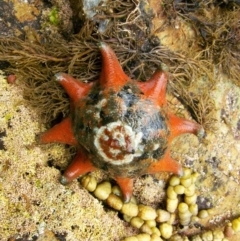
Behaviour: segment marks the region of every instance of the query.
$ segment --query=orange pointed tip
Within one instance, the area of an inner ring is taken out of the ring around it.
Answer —
[[[97,44],[99,48],[107,48],[109,46],[104,42],[100,42]]]
[[[64,74],[65,73],[57,73],[53,76],[55,76],[55,80],[57,81],[61,81],[65,79]]]
[[[183,177],[183,172],[184,174],[182,166],[180,164],[177,171],[175,174],[181,177],[182,175]]]
[[[171,113],[168,113],[168,123],[170,127],[171,133],[169,138],[169,142],[176,137],[182,134],[187,133],[191,133],[197,135],[199,139],[203,138],[205,134],[204,130],[201,125],[191,120],[184,119],[177,116]]]
[[[151,99],[154,103],[160,107],[164,106],[166,103],[166,91],[168,76],[167,77],[167,72],[160,70],[156,70],[154,74],[152,75],[150,79],[149,79],[145,82],[137,82],[137,84],[140,89],[148,99]]]
[[[126,194],[123,199],[124,199],[124,203],[129,203],[131,199],[132,195],[128,194]]]
[[[102,57],[102,68],[99,80],[100,85],[104,88],[111,88],[116,90],[114,91],[117,91],[130,79],[124,72],[119,61],[118,60],[116,55],[110,46],[103,42],[99,42],[99,47]]]
[[[62,176],[60,180],[60,182],[62,185],[66,185],[70,182],[66,177]]]
[[[169,68],[166,64],[162,63],[158,66],[157,70],[162,72],[166,72],[166,74],[169,70]]]
[[[181,175],[183,174],[183,170],[181,164],[176,161],[175,160],[171,158],[169,150],[167,150],[163,158],[157,161],[152,163],[148,169],[148,173],[150,174],[154,174],[160,172],[170,172],[174,174],[182,176]]]
[[[200,142],[206,135],[206,133],[203,127],[201,126],[200,126],[198,131],[197,132],[197,136]]]
[[[86,154],[83,150],[81,150],[77,152],[77,154],[73,160],[65,171],[62,178],[61,177],[61,182],[62,184],[66,184],[77,178],[81,175],[85,174],[94,170],[96,169],[88,158]]]
[[[115,55],[114,51],[112,49],[109,45],[104,42],[99,42],[98,44],[98,48],[99,48],[101,52],[108,52]]]
[[[66,118],[47,131],[41,134],[38,138],[39,142],[43,144],[44,143],[62,143],[72,145],[78,146],[76,145],[78,144],[75,138],[72,130],[72,126],[70,118],[68,118],[70,117]]]
[[[55,74],[55,80],[58,81],[65,90],[69,96],[72,102],[75,103],[79,101],[81,99],[88,94],[93,84],[94,83],[84,83],[81,81],[65,73],[59,73]]]
[[[133,179],[125,177],[116,177],[115,179],[119,186],[122,192],[124,201],[125,203],[129,202],[132,196],[133,188]]]

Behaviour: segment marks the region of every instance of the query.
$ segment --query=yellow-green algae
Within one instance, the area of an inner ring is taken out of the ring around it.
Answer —
[[[53,7],[53,8],[50,13],[49,15],[49,19],[50,23],[54,25],[58,25],[59,23],[58,11],[57,7]]]

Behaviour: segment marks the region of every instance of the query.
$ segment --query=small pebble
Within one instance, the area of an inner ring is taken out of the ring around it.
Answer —
[[[164,241],[159,237],[161,236],[154,233],[151,235],[151,241]]]
[[[183,176],[180,178],[184,179],[188,179],[187,178],[191,177],[192,172],[191,169],[187,168],[184,168],[183,171]]]
[[[189,208],[187,204],[183,202],[179,203],[178,207],[178,211],[181,213],[183,213],[187,212]]]
[[[185,192],[184,192],[186,196],[191,196],[195,194],[195,184],[191,184],[188,188],[185,188]]]
[[[11,74],[7,76],[7,82],[10,84],[14,84],[15,83],[17,78],[16,75],[12,74]]]
[[[180,181],[181,184],[186,188],[190,187],[192,183],[192,179],[190,178],[185,179],[181,178]]]
[[[192,178],[192,182],[195,183],[196,182],[198,177],[199,177],[199,174],[195,172],[195,174],[194,172],[191,176]]]
[[[150,228],[155,227],[156,227],[156,221],[154,220],[146,220],[145,222]]]
[[[168,186],[167,191],[167,197],[170,199],[177,199],[177,194],[174,190],[174,187],[170,186]]]
[[[239,219],[235,219],[231,222],[232,224],[232,228],[234,231],[234,232],[238,233],[236,232],[240,232],[240,219],[238,218]]]
[[[138,210],[139,210],[138,214],[138,218],[139,217],[144,220],[154,220],[157,216],[156,210],[153,208],[149,206],[141,205],[139,205]]]
[[[195,204],[197,200],[197,196],[198,195],[194,194],[191,196],[187,196],[185,195],[184,199],[185,203],[189,204],[187,205]]]
[[[171,213],[170,218],[167,222],[169,224],[173,225],[175,223],[176,219],[176,213]]]
[[[137,217],[133,217],[130,221],[131,226],[132,226],[139,229],[140,228],[142,228],[140,227],[144,224],[144,220],[140,219],[142,218]]]
[[[158,222],[167,222],[170,218],[170,213],[165,210],[159,209],[157,210],[156,211],[157,215],[156,220]]]
[[[120,187],[116,185],[115,184],[112,188],[112,193],[120,197],[122,197],[122,193]]]
[[[104,182],[103,182],[99,184],[98,185],[95,190],[94,193],[94,194],[98,199],[102,200],[106,200],[110,194],[111,192],[111,186],[110,182],[106,181]]]
[[[180,183],[180,178],[174,175],[170,178],[169,183],[169,185],[174,186],[181,184]]]
[[[174,187],[174,191],[179,195],[180,195],[184,194],[185,190],[185,187],[182,185],[177,185],[175,186]]]
[[[160,224],[159,228],[161,233],[161,235],[164,239],[168,239],[172,236],[173,230],[173,229],[172,225],[171,225],[167,223],[162,223],[164,224]]]
[[[192,241],[203,241],[201,237],[198,235],[194,236],[191,240]]]
[[[127,237],[121,241],[138,241],[137,237],[133,236],[129,237]]]
[[[197,215],[198,213],[198,205],[197,204],[193,204],[189,206],[189,210],[192,214],[193,215]]]
[[[85,175],[81,180],[81,182],[82,186],[88,190],[89,192],[93,192],[96,188],[97,186],[97,182],[95,178],[93,176],[89,175]]]
[[[228,225],[226,227],[225,225],[224,232],[225,237],[232,237],[234,235],[234,231],[232,227]]]
[[[140,230],[144,233],[150,234],[151,235],[153,233],[151,228],[146,224],[145,223],[141,226]]]
[[[202,236],[202,240],[205,241],[212,241],[213,239],[213,235],[212,231],[207,231],[203,233]]]
[[[136,236],[138,240],[139,241],[151,241],[151,237],[150,234],[144,233],[140,233],[142,234],[139,234]]]
[[[121,210],[122,213],[132,217],[134,217],[138,215],[138,206],[135,204],[130,202],[128,203],[124,203]]]
[[[160,237],[161,234],[159,229],[156,227],[152,227],[151,229],[153,234],[155,234]]]
[[[119,209],[120,211],[123,205],[123,202],[121,198],[116,195],[112,193],[111,193],[107,199],[106,202],[108,205],[114,209],[119,211]]]
[[[166,208],[168,212],[173,213],[176,211],[178,204],[178,199],[167,199]]]
[[[123,218],[124,220],[129,223],[131,220],[132,218],[133,217],[125,214],[124,213]]]
[[[208,218],[208,214],[207,210],[202,210],[198,213],[198,217],[202,219],[206,218],[207,216]]]
[[[223,231],[221,230],[214,230],[212,231],[213,235],[213,239],[214,241],[218,241],[218,240],[222,241],[222,240],[224,237]]]

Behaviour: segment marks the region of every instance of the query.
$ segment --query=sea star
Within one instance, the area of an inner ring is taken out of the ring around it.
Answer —
[[[142,175],[147,173],[152,174],[164,171],[180,174],[182,173],[181,165],[170,157],[169,144],[173,138],[183,133],[190,133],[197,134],[201,127],[200,125],[192,121],[180,118],[171,113],[167,108],[166,97],[167,73],[161,70],[157,70],[150,79],[145,82],[140,82],[130,79],[124,72],[113,50],[106,43],[100,43],[99,46],[102,57],[102,68],[99,80],[94,83],[84,83],[64,73],[59,73],[55,75],[56,79],[66,91],[70,98],[71,104],[70,115],[61,122],[40,136],[40,143],[46,143],[55,142],[68,144],[78,146],[78,151],[76,156],[63,175],[61,181],[64,184],[68,183],[81,175],[94,170],[98,168],[107,171],[111,177],[115,179],[122,191],[124,200],[129,201],[132,194],[134,177]]]

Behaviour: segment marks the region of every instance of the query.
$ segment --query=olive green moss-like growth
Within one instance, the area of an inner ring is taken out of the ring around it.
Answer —
[[[70,41],[50,36],[38,36],[35,41],[26,34],[26,42],[15,38],[0,38],[0,50],[1,58],[11,63],[9,71],[14,72],[18,69],[17,75],[19,80],[25,87],[25,96],[31,105],[37,108],[46,123],[59,117],[66,116],[68,111],[68,103],[67,98],[60,87],[53,80],[54,74],[58,72],[66,72],[83,81],[95,81],[99,75],[100,65],[99,53],[96,44],[99,39],[109,42],[116,53],[126,72],[134,79],[146,80],[163,61],[169,67],[171,90],[187,108],[195,119],[207,129],[214,121],[212,117],[213,103],[209,95],[210,89],[214,87],[213,75],[214,69],[212,62],[216,64],[218,68],[229,74],[234,82],[238,82],[239,65],[237,61],[239,57],[239,10],[237,5],[231,7],[217,6],[214,1],[206,3],[163,3],[163,9],[166,13],[162,20],[172,25],[178,16],[188,21],[196,33],[196,41],[198,48],[179,49],[178,52],[174,52],[163,46],[155,36],[152,25],[149,21],[153,15],[152,11],[145,7],[144,2],[132,1],[127,2],[117,1],[109,1],[107,9],[104,4],[97,7],[98,14],[91,19],[80,19],[85,22],[78,33],[74,36],[68,36]],[[48,15],[54,25],[59,22],[60,13],[55,6]],[[73,15],[78,16],[73,8]],[[106,25],[102,24],[104,19]],[[82,15],[79,11],[78,15]]]
[[[30,105],[36,108],[43,117],[44,122],[49,122],[59,117],[66,116],[69,108],[68,99],[61,87],[54,81],[53,77],[56,72],[66,72],[83,81],[93,81],[97,79],[99,75],[101,67],[99,49],[98,51],[96,42],[83,42],[76,36],[69,42],[62,39],[47,39],[45,44],[31,43],[17,39],[12,39],[0,38],[0,51],[3,60],[10,62],[12,66],[9,70],[17,75],[19,82],[23,85],[25,98],[28,100]],[[127,74],[136,79],[148,79],[161,63],[165,62],[169,68],[171,89],[174,94],[181,97],[180,101],[187,106],[194,118],[203,125],[207,125],[213,122],[210,115],[213,105],[208,94],[208,88],[202,88],[201,91],[196,90],[196,79],[203,79],[204,85],[213,86],[210,75],[201,61],[186,58],[181,54],[172,52],[166,47],[158,45],[146,52],[140,50],[128,44],[120,44],[117,42],[111,45],[115,51]],[[132,39],[132,44],[135,44]]]
[[[42,116],[45,123],[56,118],[60,112],[63,116],[67,115],[69,107],[69,102],[67,96],[58,84],[53,80],[53,75],[58,72],[68,72],[74,75],[71,70],[73,66],[78,66],[74,71],[81,79],[86,80],[89,78],[94,78],[97,74],[97,70],[91,70],[87,71],[88,63],[92,58],[97,60],[96,51],[87,50],[86,44],[79,47],[76,40],[70,44],[63,40],[56,40],[52,39],[51,42],[44,45],[39,44],[37,41],[33,42],[29,45],[29,41],[23,41],[19,39],[11,39],[1,38],[1,44],[0,48],[4,55],[2,59],[8,61],[12,64],[12,68],[9,71],[17,74],[18,82],[22,85],[24,92],[24,96],[31,106],[35,107]],[[80,51],[82,52],[79,54],[74,54]],[[90,52],[93,52],[89,55],[86,55]],[[17,65],[16,63],[16,59],[18,59]],[[72,47],[76,44],[75,48]],[[79,70],[80,67],[82,71]]]
[[[107,9],[104,4],[98,6],[96,10],[98,13],[91,19],[81,19],[84,23],[81,29],[76,35],[68,36],[68,41],[62,38],[44,34],[36,37],[36,42],[26,34],[26,40],[22,41],[16,38],[6,38],[0,37],[0,52],[2,60],[10,62],[11,66],[10,71],[17,74],[18,79],[24,87],[25,98],[29,100],[29,104],[37,108],[44,122],[49,122],[59,117],[67,116],[69,107],[67,97],[59,85],[57,85],[53,79],[54,74],[58,72],[66,72],[74,77],[84,81],[93,81],[98,78],[101,64],[99,51],[97,47],[97,43],[100,39],[111,45],[123,67],[127,74],[134,79],[147,80],[161,63],[165,63],[169,70],[170,86],[169,90],[183,103],[194,119],[208,129],[214,121],[212,117],[213,103],[209,95],[210,89],[214,87],[213,74],[213,67],[208,59],[203,60],[203,56],[204,48],[194,49],[180,49],[176,52],[172,51],[166,46],[161,45],[160,40],[154,35],[153,24],[149,21],[153,16],[153,11],[148,9],[144,1],[109,1]],[[53,22],[58,22],[58,16],[60,13],[54,8],[50,14]],[[72,9],[74,16],[82,16],[81,12],[77,14],[75,9]],[[162,20],[168,22],[167,15]],[[198,41],[202,39],[200,35]]]
[[[50,13],[49,15],[49,19],[50,23],[54,25],[58,25],[59,23],[59,18],[58,13],[59,15],[57,7],[53,7],[53,8]]]
[[[221,72],[227,75],[231,78],[234,83],[240,86],[239,76],[240,68],[239,62],[240,56],[240,23],[239,19],[240,11],[240,6],[236,7],[229,11],[224,10],[217,8],[212,12],[210,11],[205,14],[210,14],[209,24],[200,28],[204,33],[201,43],[205,48],[203,52],[203,57],[211,59],[215,65],[219,68]]]
[[[231,80],[240,87],[240,83],[238,78],[240,69],[239,61],[240,57],[240,25],[239,21],[240,9],[239,1],[219,1],[215,0],[205,1],[197,0],[195,1],[164,1],[163,8],[169,24],[174,26],[179,17],[188,22],[194,30],[197,35],[197,39],[198,50],[189,52],[190,55],[201,55],[203,59],[207,59],[211,62],[224,74],[228,75]]]
[[[46,7],[42,9],[41,16],[40,14],[41,19],[40,20],[41,28],[40,30],[42,34],[53,35],[57,38],[61,37],[62,35],[67,36],[71,35],[73,32],[73,21],[72,23],[73,16],[73,12],[70,6],[70,5],[69,1],[63,0],[51,0],[46,3]]]

